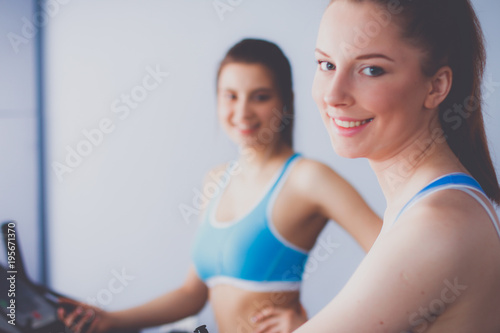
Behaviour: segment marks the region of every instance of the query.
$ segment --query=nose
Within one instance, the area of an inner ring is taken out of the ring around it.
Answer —
[[[350,79],[348,73],[344,73],[339,70],[337,70],[334,75],[331,76],[330,82],[328,82],[323,98],[324,102],[329,106],[338,108],[341,107],[347,107],[353,103],[353,98],[351,94],[351,84]]]
[[[242,98],[237,101],[238,102],[234,105],[233,118],[236,121],[242,121],[250,119],[253,117],[253,109],[250,102],[247,98]]]

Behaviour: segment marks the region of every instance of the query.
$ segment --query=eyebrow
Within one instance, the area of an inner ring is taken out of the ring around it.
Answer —
[[[318,48],[317,49],[316,47],[315,52],[317,52],[327,57],[331,57],[330,56]]]
[[[388,60],[392,62],[395,62],[395,60],[383,54],[375,53],[371,53],[373,54],[367,54],[358,56],[356,59],[357,60],[363,60],[375,58],[382,58]],[[328,54],[321,50],[317,48],[316,47],[315,51],[327,57],[331,57]]]
[[[266,87],[262,87],[251,90],[252,95],[254,93],[258,93],[262,92],[267,93],[271,93],[275,91],[275,89]],[[233,88],[229,88],[228,87],[219,89],[221,91],[227,91],[232,92],[237,91]]]
[[[270,92],[275,91],[273,90],[275,89],[266,87],[263,87],[255,89],[254,88],[253,92]]]
[[[393,59],[383,54],[378,54],[375,53],[371,54],[361,55],[356,58],[356,60],[363,60],[375,58],[382,58],[390,61],[395,62]]]

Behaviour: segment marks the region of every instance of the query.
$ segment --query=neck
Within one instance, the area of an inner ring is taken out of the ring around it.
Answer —
[[[249,146],[240,147],[240,151],[239,162],[241,166],[248,170],[252,172],[259,172],[268,166],[272,161],[276,160],[280,160],[293,153],[293,149],[288,145],[279,141],[272,145],[268,145],[264,146],[263,145]]]
[[[414,193],[416,188],[420,188],[426,185],[430,181],[446,173],[455,172],[468,172],[460,163],[448,145],[445,136],[438,122],[415,136],[395,154],[387,158],[379,160],[370,160],[370,163],[377,177],[389,207],[401,201],[406,202]]]

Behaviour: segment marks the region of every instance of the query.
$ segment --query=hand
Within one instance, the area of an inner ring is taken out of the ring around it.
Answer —
[[[299,311],[289,308],[267,307],[256,314],[252,319],[256,325],[255,333],[290,333],[307,321],[307,315],[303,307],[301,306]]]
[[[108,313],[103,310],[96,307],[65,298],[59,298],[58,318],[74,333],[102,333],[108,331],[110,328],[109,318]]]

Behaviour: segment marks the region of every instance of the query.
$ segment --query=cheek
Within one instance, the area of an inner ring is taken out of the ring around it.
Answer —
[[[225,107],[222,105],[218,105],[217,111],[217,115],[219,123],[223,126],[226,127],[230,119],[230,114],[229,109]]]
[[[260,103],[253,108],[254,112],[259,119],[267,124],[277,118],[281,118],[283,114],[284,105],[278,100],[271,100],[264,103]]]
[[[416,111],[420,110],[422,105],[415,87],[413,84],[406,82],[399,82],[395,80],[386,84],[379,84],[369,89],[364,89],[360,92],[363,97],[363,101],[366,105],[368,110],[379,116],[385,115],[389,115],[393,116],[396,112],[399,114],[404,113],[408,113],[408,111]]]

